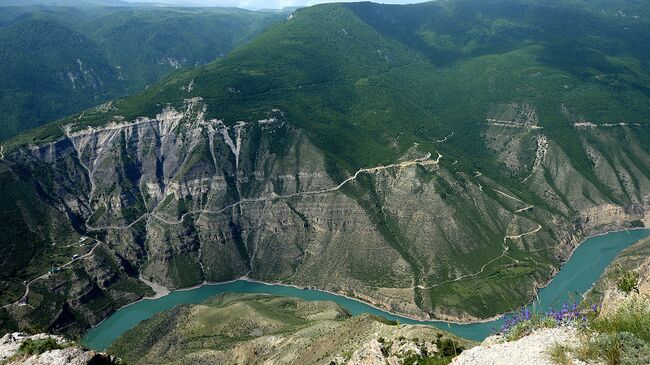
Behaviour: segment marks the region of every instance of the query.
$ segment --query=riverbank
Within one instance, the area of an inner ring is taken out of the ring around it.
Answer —
[[[255,279],[245,275],[227,281],[213,282],[205,281],[199,284],[189,287],[171,290],[161,285],[143,280],[156,294],[150,297],[144,297],[136,301],[120,307],[116,312],[122,310],[140,302],[147,300],[153,300],[161,298],[174,292],[182,292],[195,290],[205,286],[220,286],[234,283],[238,281],[244,281],[269,286],[281,286],[301,290],[315,290],[332,295],[348,299],[389,314],[397,318],[418,322],[423,325],[430,325],[433,323],[459,325],[487,324],[497,321],[509,312],[499,313],[487,318],[477,318],[469,321],[458,319],[446,319],[421,316],[416,316],[393,311],[387,308],[359,297],[351,296],[348,294],[315,287],[308,287],[282,282],[268,282]],[[594,238],[608,235],[614,233],[647,230],[646,228],[638,227],[639,228],[617,229],[601,232],[585,238],[576,245],[569,255],[567,260],[562,264],[552,278],[542,286],[535,289],[535,295],[531,300],[526,303],[522,303],[522,306],[528,306],[539,301],[539,293],[553,283],[557,275],[572,258],[576,251],[588,240]],[[102,321],[91,327],[93,328],[102,324],[106,319],[105,317]]]
[[[265,293],[274,295],[298,297],[310,301],[331,301],[337,303],[354,315],[365,313],[381,316],[404,324],[425,325],[433,326],[464,338],[479,341],[494,333],[495,329],[501,326],[503,319],[496,317],[471,323],[463,323],[413,318],[387,311],[382,308],[352,297],[328,291],[310,289],[291,284],[279,283],[268,283],[244,276],[240,278],[218,283],[202,283],[192,287],[171,291],[168,295],[155,299],[143,299],[122,308],[89,331],[84,339],[91,348],[103,350],[102,346],[108,346],[115,339],[141,321],[181,304],[197,304],[213,296],[229,292],[244,293]],[[593,242],[584,242],[551,283],[539,291],[540,301],[547,305],[552,305],[570,300],[569,293],[584,293],[589,289],[620,251],[650,234],[650,230],[625,230],[588,238]]]
[[[145,282],[148,285],[156,292],[156,296],[139,299],[156,299],[175,291],[182,291],[193,290],[206,285],[222,285],[232,283],[241,280],[266,285],[278,285],[303,290],[317,290],[326,293],[342,297],[359,302],[381,311],[389,313],[394,316],[416,321],[446,323],[461,325],[488,323],[492,322],[501,318],[509,312],[498,313],[490,317],[482,318],[477,318],[469,315],[462,318],[458,317],[450,316],[443,318],[438,318],[430,316],[419,316],[400,312],[396,312],[378,303],[372,302],[362,297],[356,296],[352,296],[347,293],[339,292],[313,286],[302,286],[278,281],[274,282],[261,281],[244,275],[230,280],[218,282],[213,282],[205,281],[199,284],[189,287],[171,290],[155,283]],[[642,227],[632,227],[630,228],[619,228],[610,230],[606,230],[586,237],[581,240],[579,244],[575,245],[568,255],[567,258],[553,274],[551,278],[543,285],[534,288],[534,296],[527,302],[520,306],[527,306],[539,301],[539,292],[551,285],[556,276],[573,256],[576,251],[588,240],[594,238],[608,235],[614,233],[644,230],[648,230],[648,228]],[[122,307],[119,310],[137,302],[133,302]],[[159,290],[154,289],[150,284],[155,285]],[[473,318],[470,320],[463,319],[468,317]]]

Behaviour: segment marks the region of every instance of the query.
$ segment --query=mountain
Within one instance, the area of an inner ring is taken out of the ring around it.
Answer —
[[[111,68],[98,48],[87,38],[69,28],[59,24],[43,20],[28,20],[9,25],[0,29],[0,54],[2,54],[2,88],[0,96],[2,114],[5,119],[2,137],[10,136],[21,130],[38,125],[50,120],[101,102],[111,95],[117,94],[121,88],[115,70]]]
[[[163,8],[132,6],[111,7],[88,4],[69,6],[5,6],[0,9],[0,110],[3,118],[0,140],[13,136],[22,131],[101,103],[115,97],[141,91],[174,70],[204,64],[222,56],[251,38],[272,23],[287,15],[218,8],[205,9]]]
[[[5,262],[25,262],[2,273],[4,303],[11,303],[25,294],[22,282],[50,268],[48,256],[65,263],[80,235],[91,237],[77,260],[63,270],[29,284],[25,303],[10,304],[3,315],[17,324],[77,334],[126,302],[151,292],[139,278],[173,289],[244,276],[271,282],[281,282],[344,293],[397,313],[418,317],[471,321],[507,312],[531,300],[587,235],[629,227],[647,226],[650,197],[649,92],[648,6],[638,1],[498,1],[458,0],[402,6],[361,3],[320,5],[298,10],[218,61],[173,74],[139,94],[110,102],[23,134],[3,144],[2,190],[10,192],[0,215],[12,219],[0,235]],[[46,227],[55,233],[24,242],[21,238]],[[25,252],[38,253],[31,262]]]
[[[329,364],[349,364],[380,363],[403,364],[419,363],[444,364],[471,343],[426,326],[400,325],[375,316],[367,315],[352,317],[341,307],[331,302],[308,302],[296,298],[249,294],[226,294],[218,296],[196,305],[183,305],[159,314],[137,326],[118,339],[108,352],[131,364],[229,363],[244,364],[272,363]]]

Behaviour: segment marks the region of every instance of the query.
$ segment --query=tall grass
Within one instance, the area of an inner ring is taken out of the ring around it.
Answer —
[[[596,362],[611,365],[645,365],[650,364],[650,298],[636,293],[631,293],[618,302],[612,310],[602,314],[589,321],[587,326],[583,329],[580,344],[573,348],[559,343],[549,350],[549,355],[556,364],[570,364],[574,358],[590,363]]]
[[[646,342],[650,342],[650,299],[641,295],[630,295],[627,299],[612,312],[597,318],[592,322],[590,327],[596,332],[614,334],[612,333],[626,332],[631,334]]]

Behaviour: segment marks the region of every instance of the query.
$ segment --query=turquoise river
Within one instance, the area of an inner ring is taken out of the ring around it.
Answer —
[[[300,289],[294,287],[261,283],[243,280],[237,280],[231,282],[215,284],[206,284],[195,288],[174,291],[167,295],[156,299],[145,299],[122,308],[117,311],[100,324],[90,329],[82,341],[84,345],[97,350],[103,350],[110,346],[120,335],[132,328],[138,323],[151,317],[155,314],[169,309],[179,304],[192,303],[199,303],[212,296],[227,292],[250,293],[267,293],[277,295],[292,296],[312,301],[333,301],[344,307],[352,314],[372,313],[407,324],[422,324],[431,325],[448,331],[462,337],[474,340],[481,340],[493,333],[494,329],[500,327],[502,319],[482,323],[458,324],[436,321],[421,321],[403,317],[378,309],[359,301],[342,296],[316,290]],[[650,230],[630,230],[610,233],[589,238],[579,246],[549,285],[539,291],[539,302],[544,309],[564,303],[585,293],[601,275],[606,267],[620,251],[650,234]]]

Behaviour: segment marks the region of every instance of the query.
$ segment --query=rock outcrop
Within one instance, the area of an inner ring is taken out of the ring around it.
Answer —
[[[389,310],[417,317],[467,321],[503,312],[532,298],[536,287],[544,285],[585,236],[646,221],[650,182],[639,169],[621,170],[632,164],[609,166],[635,179],[633,191],[620,184],[615,190],[629,197],[627,205],[617,204],[583,173],[572,167],[562,148],[542,137],[543,129],[528,128],[541,139],[518,166],[536,166],[520,191],[478,172],[470,172],[449,162],[452,157],[414,147],[398,162],[349,172],[327,161],[326,154],[300,129],[290,126],[281,110],[269,110],[267,118],[228,125],[224,121],[206,118],[207,103],[195,96],[175,108],[167,105],[153,118],[143,117],[129,121],[98,108],[96,117],[111,120],[103,126],[79,129],[73,123],[65,127],[65,137],[47,143],[21,148],[6,155],[4,161],[12,178],[34,188],[35,199],[66,221],[59,224],[94,238],[99,246],[92,256],[75,263],[72,277],[54,274],[32,284],[23,305],[7,308],[22,326],[37,322],[44,328],[62,328],[71,333],[99,321],[121,305],[152,293],[138,278],[172,289],[248,276],[262,281],[277,281],[329,290],[357,297]],[[510,138],[523,138],[524,128],[492,126],[494,133],[510,133]],[[650,159],[632,138],[629,146],[638,154],[635,159]],[[523,107],[525,126],[535,126],[530,107]],[[607,184],[619,184],[618,180],[601,180]],[[591,139],[585,139],[585,148],[590,148]]]
[[[52,335],[42,334],[28,336],[21,333],[8,333],[0,339],[0,362],[7,365],[115,365],[119,363],[117,359],[104,353],[100,353],[95,351],[84,349],[73,343],[68,341],[61,337]],[[29,341],[42,341],[50,339],[56,342],[58,348],[45,350],[47,351],[32,353],[21,351],[21,345]]]
[[[531,334],[513,342],[502,342],[498,338],[492,337],[485,340],[483,344],[465,351],[451,361],[453,365],[512,365],[516,364],[537,365],[555,365],[550,356],[549,352],[556,344],[571,346],[576,345],[578,336],[575,329],[567,327],[539,329]],[[573,362],[578,365],[583,363],[579,362]]]

